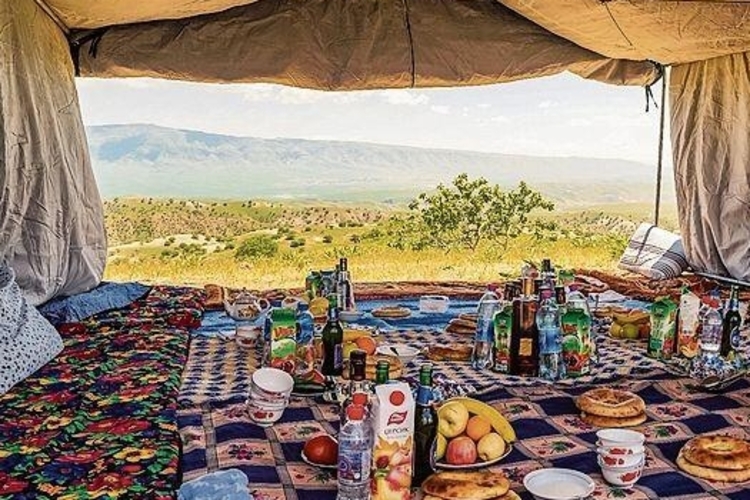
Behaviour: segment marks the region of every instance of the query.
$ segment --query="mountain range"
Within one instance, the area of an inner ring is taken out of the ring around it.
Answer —
[[[431,149],[357,142],[240,137],[138,124],[90,126],[87,131],[94,170],[103,198],[124,196],[179,197],[226,199],[265,198],[355,201],[404,201],[441,183],[447,183],[459,173],[466,172],[472,177],[481,176],[510,189],[523,180],[560,204],[573,205],[653,201],[655,166],[627,160],[574,157],[543,157],[442,149]],[[665,199],[673,198],[672,182],[665,182]]]

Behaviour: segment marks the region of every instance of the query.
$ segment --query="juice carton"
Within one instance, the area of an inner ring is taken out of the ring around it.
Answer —
[[[656,298],[651,307],[651,332],[648,344],[647,355],[659,359],[670,359],[675,349],[675,334],[676,326],[677,306],[672,300],[667,297]]]
[[[701,305],[701,300],[699,296],[693,293],[687,287],[683,288],[680,300],[677,336],[677,346],[676,353],[680,356],[690,359],[694,358],[699,353],[699,341],[700,327],[699,312]]]
[[[376,386],[372,412],[374,431],[373,466],[371,490],[373,500],[409,499],[412,478],[412,474],[415,404],[409,385],[405,383],[390,383]]]
[[[286,308],[276,308],[271,313],[270,353],[268,362],[271,367],[281,369],[294,376],[296,367],[296,353],[297,349],[296,336],[296,317],[294,309]]]

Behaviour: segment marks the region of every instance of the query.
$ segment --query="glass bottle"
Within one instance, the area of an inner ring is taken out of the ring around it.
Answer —
[[[542,289],[542,299],[536,317],[536,321],[539,334],[539,350],[540,354],[539,371],[539,377],[552,381],[557,381],[565,376],[565,365],[562,355],[562,337],[559,307],[551,289],[546,287]]]
[[[727,309],[723,321],[723,328],[720,352],[721,356],[732,361],[735,354],[739,348],[741,339],[740,332],[742,324],[742,319],[739,310],[739,294],[737,286],[732,286],[729,301],[727,305]]]
[[[539,352],[539,338],[536,323],[536,313],[538,306],[537,299],[532,295],[534,284],[533,278],[523,278],[521,296],[513,301],[513,320],[510,347],[510,373],[514,375],[527,376],[537,376],[538,372]]]
[[[590,363],[597,345],[591,340],[591,330],[592,320],[586,297],[572,284],[566,298],[565,312],[562,316],[563,350],[563,355],[566,365],[567,376],[576,377],[587,375],[590,371]]]
[[[343,329],[339,320],[338,309],[335,295],[331,295],[329,299],[328,319],[323,329],[322,334],[324,357],[321,372],[327,376],[341,376],[343,369]]]
[[[704,357],[712,358],[718,355],[721,347],[721,343],[723,326],[723,319],[719,309],[720,303],[717,295],[712,293],[706,301],[706,308],[701,319],[701,331],[699,340],[699,344],[701,353]]]
[[[493,370],[500,373],[510,373],[510,341],[512,333],[513,319],[513,300],[515,296],[512,287],[505,287],[510,293],[506,293],[505,300],[502,304],[499,311],[496,312],[493,318],[494,334],[494,359]]]
[[[347,311],[353,311],[357,309],[354,302],[353,288],[348,268],[348,262],[346,258],[341,258],[338,266],[337,293],[337,297],[340,310]]]
[[[362,404],[367,408],[369,405],[369,389],[366,377],[366,361],[367,355],[365,351],[360,349],[355,349],[350,353],[349,362],[349,386],[346,397],[343,403],[343,407],[344,411],[341,412],[342,418],[345,414],[345,410],[350,404],[355,403]],[[362,399],[355,400],[358,396]]]
[[[433,443],[437,434],[438,419],[437,412],[433,404],[432,373],[432,364],[426,363],[420,366],[419,385],[416,402],[414,437],[414,469],[412,487],[419,487],[425,479],[433,473],[431,466],[431,456]]]
[[[389,380],[390,365],[389,361],[385,360],[379,360],[376,364],[376,370],[375,385],[387,384]]]
[[[500,301],[496,291],[498,286],[490,284],[481,298],[478,307],[478,317],[472,353],[472,366],[478,370],[484,370],[492,367],[493,363],[494,326],[493,319],[500,305]]]

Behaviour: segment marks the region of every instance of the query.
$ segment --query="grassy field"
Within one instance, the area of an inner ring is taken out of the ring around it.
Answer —
[[[543,217],[555,220],[565,231],[556,237],[539,240],[525,235],[512,242],[505,252],[487,243],[475,251],[398,250],[389,246],[385,230],[388,219],[404,208],[385,204],[357,204],[306,202],[273,203],[260,201],[142,199],[111,199],[105,203],[110,249],[105,278],[111,280],[135,280],[152,283],[200,285],[213,282],[238,287],[269,288],[302,286],[308,270],[331,268],[339,256],[348,256],[354,281],[419,280],[448,280],[489,281],[516,274],[524,261],[550,257],[560,267],[614,269],[628,237],[639,222],[652,220],[651,207],[637,204],[607,205],[572,211],[559,211]],[[278,251],[274,257],[245,260],[235,258],[235,252],[245,239],[256,234],[269,234],[278,241]],[[669,206],[662,218],[661,227],[676,230],[676,212]]]

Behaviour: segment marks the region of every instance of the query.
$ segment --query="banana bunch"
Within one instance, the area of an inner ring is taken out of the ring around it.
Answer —
[[[612,316],[613,321],[610,328],[610,335],[614,338],[625,338],[629,339],[648,338],[650,331],[650,314],[642,310],[633,309],[631,310],[623,310],[613,311]]]

